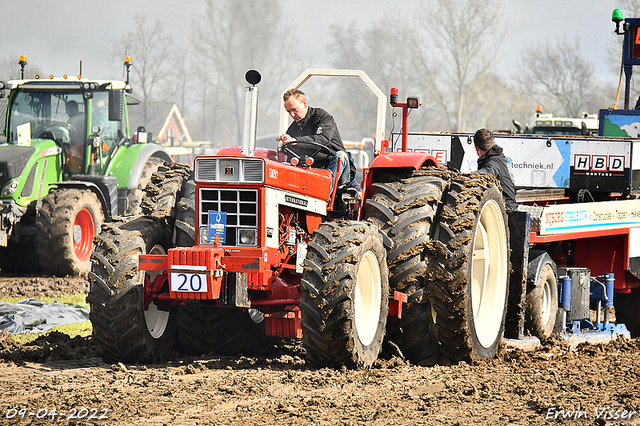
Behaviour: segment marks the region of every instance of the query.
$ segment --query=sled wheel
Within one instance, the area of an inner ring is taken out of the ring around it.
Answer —
[[[548,263],[543,266],[534,286],[528,293],[526,299],[526,319],[525,326],[532,334],[540,339],[546,339],[551,336],[554,330],[558,309],[558,294],[557,279],[552,266]]]
[[[632,338],[640,337],[640,315],[638,315],[638,310],[640,306],[640,289],[636,288],[629,293],[615,293],[614,298],[614,303],[616,318],[616,323],[621,323],[625,324],[630,333]]]

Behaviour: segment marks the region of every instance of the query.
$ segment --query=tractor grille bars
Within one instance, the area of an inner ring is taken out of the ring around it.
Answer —
[[[231,189],[209,188],[200,188],[198,212],[198,229],[200,229],[200,245],[211,245],[215,241],[213,236],[204,241],[203,234],[208,227],[209,211],[226,213],[226,222],[225,241],[221,246],[248,246],[253,247],[257,246],[258,218],[258,191],[254,189]],[[239,237],[242,235],[246,236],[244,241]],[[252,234],[255,238],[248,238]]]
[[[230,158],[207,157],[196,158],[195,167],[195,180],[201,182],[226,182],[249,183],[264,183],[264,161],[260,159]]]

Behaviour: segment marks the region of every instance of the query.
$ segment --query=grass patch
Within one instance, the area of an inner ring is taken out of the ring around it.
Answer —
[[[83,293],[84,294],[68,295],[60,295],[52,297],[51,296],[33,297],[33,299],[39,300],[44,302],[48,304],[56,302],[63,303],[70,305],[76,305],[85,308],[90,307],[86,300],[87,295]],[[0,297],[0,302],[15,303],[19,301],[27,298],[23,296],[19,297],[12,296]]]
[[[64,325],[52,328],[51,330],[44,333],[27,333],[13,334],[12,337],[14,341],[22,343],[27,343],[36,339],[40,336],[46,335],[53,331],[57,331],[68,335],[72,338],[77,336],[86,337],[91,335],[92,331],[92,325],[90,321],[86,321],[84,322]]]

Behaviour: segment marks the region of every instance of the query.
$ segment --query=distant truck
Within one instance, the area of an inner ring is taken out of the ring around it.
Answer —
[[[542,107],[537,106],[534,122],[531,126],[527,125],[523,128],[522,124],[515,120],[513,122],[517,134],[563,135],[570,136],[580,136],[597,135],[599,130],[599,124],[598,115],[583,112],[581,117],[574,118],[553,116],[551,113],[543,113]]]
[[[142,192],[152,174],[165,161],[172,161],[165,149],[156,144],[147,143],[147,135],[142,128],[132,137],[129,128],[127,107],[135,100],[127,95],[131,90],[128,80],[131,57],[126,57],[127,81],[93,80],[81,77],[57,77],[24,79],[25,57],[20,57],[23,78],[5,83],[0,80],[0,97],[5,97],[5,89],[9,89],[3,134],[7,141],[0,146],[0,265],[3,270],[17,266],[20,261],[32,263],[33,257],[23,252],[35,249],[40,264],[46,272],[58,275],[83,274],[89,271],[94,236],[99,233],[102,222],[113,216],[140,212]]]

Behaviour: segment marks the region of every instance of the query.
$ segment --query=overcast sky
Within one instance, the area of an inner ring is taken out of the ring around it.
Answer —
[[[115,78],[110,62],[114,41],[133,26],[133,17],[138,13],[149,15],[147,23],[159,19],[164,21],[177,44],[189,49],[188,40],[192,19],[204,10],[203,1],[195,0],[0,0],[3,19],[0,28],[0,58],[27,55],[29,62],[38,65],[44,73],[58,75],[78,75],[79,61],[83,60],[83,76],[100,79]],[[534,43],[560,37],[572,41],[578,34],[583,52],[578,53],[590,57],[600,80],[617,79],[609,70],[605,55],[606,50],[611,47],[614,25],[611,21],[611,13],[617,3],[613,0],[504,0],[502,18],[507,30],[507,36],[501,50],[502,55],[501,68],[505,74],[514,72],[522,51]],[[390,31],[403,25],[401,17],[412,11],[421,0],[388,1],[384,0],[281,0],[298,27],[298,37],[305,53],[311,60],[311,66],[318,68],[329,66],[326,48],[330,25],[355,23],[364,28],[384,18],[386,23],[379,31]]]

